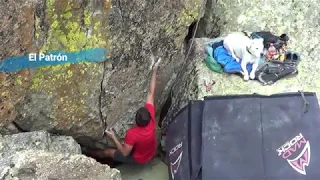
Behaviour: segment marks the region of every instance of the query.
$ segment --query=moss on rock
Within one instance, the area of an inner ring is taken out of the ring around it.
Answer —
[[[36,70],[34,74],[30,90],[35,91],[40,91],[57,97],[56,101],[52,105],[52,110],[54,113],[54,123],[61,128],[68,125],[87,117],[88,112],[86,110],[88,104],[86,103],[90,98],[90,83],[97,87],[103,72],[101,64],[97,63],[89,63],[86,62],[78,64],[67,64],[41,67]],[[48,24],[50,24],[47,34],[47,40],[41,48],[39,52],[46,53],[53,51],[78,52],[85,49],[106,47],[106,32],[102,30],[99,17],[93,17],[93,10],[88,6],[82,10],[74,7],[76,2],[69,0],[63,3],[66,5],[57,5],[58,0],[46,0],[46,20]],[[35,34],[41,34],[40,28],[35,28],[38,30]]]
[[[189,25],[193,22],[198,19],[200,14],[199,13],[201,7],[199,1],[197,0],[189,0],[190,2],[186,4],[186,6],[182,9],[181,9],[176,18],[174,23],[164,23],[163,28],[167,36],[172,36],[174,33],[176,37],[174,41],[177,46],[180,46],[181,42],[183,42],[183,40],[185,36],[185,32]]]
[[[45,92],[49,95],[53,95],[57,97],[57,101],[52,105],[52,111],[55,112],[55,121],[60,128],[72,122],[80,121],[87,116],[86,106],[85,102],[90,99],[91,91],[89,94],[90,88],[88,86],[92,81],[99,80],[101,76],[102,70],[97,64],[91,63],[82,63],[80,64],[68,64],[56,66],[48,66],[39,68],[34,75],[33,82],[31,89],[39,91]]]
[[[63,50],[63,51],[74,52],[84,49],[96,47],[104,47],[106,44],[106,39],[103,38],[101,32],[99,32],[99,23],[98,19],[93,19],[92,12],[89,8],[84,10],[83,14],[77,11],[73,11],[72,7],[73,5],[71,1],[68,1],[67,7],[61,14],[57,14],[55,9],[55,5],[56,1],[52,0],[48,0],[46,3],[47,7],[47,16],[50,23],[51,21],[50,27],[48,33],[48,39],[45,43],[40,52],[46,53],[50,51]],[[96,31],[92,35],[86,30],[91,28],[92,25]],[[95,24],[92,23],[96,20]],[[83,17],[83,19],[80,18]]]

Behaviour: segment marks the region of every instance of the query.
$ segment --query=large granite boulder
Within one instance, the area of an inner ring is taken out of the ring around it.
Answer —
[[[12,135],[0,136],[0,179],[6,180],[21,179],[29,180],[30,179],[38,180],[49,179],[54,179],[69,180],[73,179],[102,180],[106,179],[115,180],[121,180],[120,172],[115,169],[111,169],[108,165],[103,165],[91,158],[81,155],[80,145],[76,143],[72,137],[66,136],[53,136],[44,131],[40,131],[38,132],[23,133]]]
[[[115,126],[118,136],[123,137],[125,130],[132,124],[134,112],[144,102],[149,81],[149,62],[150,52],[163,59],[159,74],[156,96],[158,110],[163,103],[175,76],[183,63],[185,38],[188,33],[188,28],[195,20],[201,16],[200,9],[204,7],[205,1],[199,0],[175,1],[170,0],[158,1],[150,1],[140,0],[136,1],[126,0],[119,1],[101,0],[92,1],[82,0],[28,0],[20,1],[9,1],[0,5],[0,15],[4,21],[0,25],[0,61],[13,56],[25,56],[32,52],[40,52],[47,53],[53,51],[77,52],[83,50],[94,48],[107,48],[106,61],[101,63],[66,64],[53,66],[47,66],[35,69],[25,69],[11,74],[0,72],[0,132],[8,134],[23,131],[45,130],[56,133],[72,136],[80,141],[85,136],[100,142],[105,124]],[[13,121],[17,129],[8,128]]]

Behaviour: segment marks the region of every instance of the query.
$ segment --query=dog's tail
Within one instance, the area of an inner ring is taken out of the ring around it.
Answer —
[[[244,35],[250,38],[250,39],[261,38],[260,36],[253,32],[243,31],[241,31]]]
[[[245,31],[241,31],[243,34],[251,39],[251,34],[253,33]]]

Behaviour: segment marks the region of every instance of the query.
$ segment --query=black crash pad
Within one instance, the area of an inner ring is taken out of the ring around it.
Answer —
[[[320,180],[320,159],[320,146],[317,142],[320,138],[320,112],[316,93],[304,93],[296,93],[276,94],[271,96],[253,95],[218,96],[207,97],[202,101],[192,101],[184,108],[178,114],[169,125],[166,139],[167,157],[169,161],[169,180],[268,180]]]
[[[169,179],[188,179],[194,174],[193,176],[198,177],[201,166],[201,148],[192,148],[195,147],[201,147],[202,141],[201,131],[202,127],[202,109],[203,104],[202,101],[192,101],[180,111],[171,123],[168,129],[166,141],[167,152],[167,156],[169,160],[168,170],[170,175]]]

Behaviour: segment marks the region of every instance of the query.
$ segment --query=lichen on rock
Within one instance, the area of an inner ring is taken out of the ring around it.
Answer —
[[[66,2],[52,0],[48,0],[46,3],[46,20],[50,25],[49,30],[47,36],[48,39],[40,50],[40,52],[44,52],[62,50],[69,52],[76,52],[83,49],[98,47],[105,47],[107,40],[103,30],[99,29],[101,28],[99,18],[93,16],[93,11],[92,7],[88,6],[79,11],[75,10],[72,6],[78,6],[86,2],[64,1]],[[88,29],[95,30],[91,35],[88,31]],[[40,33],[41,29],[37,29],[37,32]],[[60,4],[67,4],[64,6]]]
[[[33,79],[33,83],[31,87],[32,90],[44,92],[57,98],[51,106],[51,111],[53,112],[54,122],[52,123],[58,123],[55,125],[62,129],[70,124],[79,123],[86,118],[88,113],[87,108],[85,103],[90,99],[92,94],[97,92],[92,92],[92,87],[88,86],[89,83],[99,83],[99,79],[103,72],[98,64],[90,63],[81,63],[83,64],[72,65],[68,64],[55,66],[48,66],[39,68],[35,73]],[[92,79],[88,79],[88,74],[91,74]],[[89,81],[82,81],[86,79]]]
[[[163,104],[178,70],[182,67],[185,38],[188,33],[189,26],[203,15],[202,10],[206,1],[200,0],[176,1],[118,1],[100,0],[96,1],[78,0],[46,0],[30,4],[34,9],[32,28],[34,37],[31,38],[36,46],[36,52],[48,53],[54,51],[76,52],[87,49],[103,47],[107,49],[107,63],[92,63],[68,64],[42,67],[31,71],[29,75],[31,80],[24,88],[23,98],[18,99],[16,103],[12,103],[16,110],[17,116],[12,118],[8,122],[14,120],[17,125],[28,131],[44,129],[52,132],[70,135],[74,137],[89,137],[102,142],[101,136],[104,128],[102,120],[109,125],[114,125],[118,135],[123,138],[126,131],[133,123],[134,111],[144,104],[146,93],[150,79],[149,63],[150,51],[156,56],[164,59],[159,70],[156,98],[157,115]],[[21,84],[21,78],[13,79],[17,84]]]
[[[175,40],[174,40],[176,45],[179,46],[183,41],[185,37],[186,27],[191,26],[189,25],[200,18],[200,13],[204,8],[205,7],[201,7],[201,2],[197,1],[188,1],[182,9],[177,15],[177,18],[172,21],[174,22],[168,22],[163,24],[163,27],[165,31],[166,35],[170,36],[172,35],[176,36]]]
[[[99,113],[98,99],[100,94],[100,85],[102,76],[104,72],[103,67],[103,63],[93,63],[83,62],[85,63],[73,64],[68,63],[63,65],[47,66],[41,67],[35,70],[32,77],[32,82],[26,98],[28,101],[21,102],[18,106],[20,112],[24,114],[22,118],[18,119],[17,123],[26,127],[27,130],[39,130],[39,128],[59,132],[68,130],[67,134],[73,135],[78,134],[92,136],[98,138],[102,132],[102,123],[98,116],[92,116],[92,113],[97,114]],[[105,28],[101,22],[102,14],[93,14],[99,9],[95,9],[94,5],[85,1],[75,1],[47,0],[45,6],[45,20],[43,16],[36,17],[38,23],[35,30],[39,37],[46,37],[43,45],[39,48],[39,52],[46,53],[54,51],[75,52],[93,48],[106,48],[107,40]],[[37,93],[46,94],[50,100],[44,101],[37,107],[32,106],[42,98],[31,95]],[[39,121],[38,116],[40,115],[39,111],[45,113],[46,118],[39,120],[41,121],[47,121],[40,126],[36,125]],[[44,32],[41,26],[48,26],[48,30]],[[88,128],[80,128],[84,124],[90,125]]]

